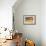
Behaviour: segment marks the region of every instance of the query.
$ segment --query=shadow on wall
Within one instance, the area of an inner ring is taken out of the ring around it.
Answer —
[[[14,21],[15,27],[18,31],[23,33],[23,34],[24,39],[28,38],[26,39],[31,39],[35,41],[36,45],[37,46],[41,46],[41,28],[40,30],[41,26],[40,23],[41,25],[41,20],[40,16],[41,18],[40,13],[41,9],[40,11],[41,8],[40,7],[41,3],[39,2],[42,0],[22,0],[24,1],[21,0],[19,1],[15,4],[14,5],[12,11],[13,9],[14,17]],[[26,15],[36,15],[36,24],[34,25],[24,25],[23,22],[23,16]],[[27,35],[28,33],[28,37]],[[21,3],[21,1],[22,1],[22,2]],[[31,33],[30,34],[30,32],[31,32]],[[26,35],[26,33],[27,33],[27,34]],[[38,34],[38,35],[37,36],[37,34]]]

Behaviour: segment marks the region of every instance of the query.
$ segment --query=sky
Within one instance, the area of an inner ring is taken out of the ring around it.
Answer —
[[[0,0],[0,27],[8,27],[6,28],[12,29],[12,7],[16,1],[17,0]]]

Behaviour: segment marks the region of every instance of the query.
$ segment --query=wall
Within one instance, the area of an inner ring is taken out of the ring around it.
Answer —
[[[0,26],[3,26],[4,27],[5,26],[5,27],[12,28],[12,7],[14,4],[15,3],[15,5],[17,4],[15,2],[16,2],[16,0],[0,0]],[[42,10],[41,12],[42,12],[42,16],[41,15],[42,19],[41,19],[41,27],[42,27],[42,30],[41,30],[41,37],[42,37],[42,46],[46,46],[46,36],[45,35],[46,35],[46,0],[41,0],[42,7],[41,10]],[[21,27],[21,29],[20,30],[24,30],[20,32],[25,32],[25,30],[23,28],[24,28],[23,26],[20,26],[23,25],[22,23],[17,29],[18,30],[19,27]],[[32,33],[32,31],[28,31]],[[18,8],[14,10],[17,10]],[[16,6],[14,8],[16,8]],[[30,28],[30,26],[28,26]],[[22,17],[23,18],[23,16]],[[26,34],[24,33],[24,34]],[[33,1],[34,2],[34,1]],[[25,5],[25,4],[24,4]],[[18,6],[18,5],[17,6]],[[15,13],[16,13],[16,12]],[[17,16],[18,17],[18,16]],[[22,21],[23,22],[23,21]],[[34,31],[35,32],[35,31]]]
[[[18,32],[22,32],[23,33],[24,38],[31,39],[34,40],[36,44],[36,46],[41,46],[41,0],[22,0],[22,2],[20,3],[16,3],[13,7],[14,20],[16,21],[14,23],[15,24],[15,29],[17,29],[18,30]],[[23,17],[24,15],[36,15],[36,25],[25,25],[23,24]],[[17,6],[16,5],[17,4]],[[21,1],[21,0],[20,0]]]
[[[41,19],[41,34],[42,42],[42,46],[46,46],[46,0],[42,0],[41,3],[41,16],[42,14]]]

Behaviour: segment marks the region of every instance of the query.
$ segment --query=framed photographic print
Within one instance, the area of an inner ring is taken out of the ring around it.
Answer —
[[[34,15],[24,15],[23,19],[23,23],[29,25],[35,25],[36,23],[36,16]]]

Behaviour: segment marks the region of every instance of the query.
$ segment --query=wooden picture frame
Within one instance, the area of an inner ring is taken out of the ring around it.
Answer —
[[[24,15],[23,18],[23,24],[28,25],[35,25],[36,23],[36,16],[34,15]]]

